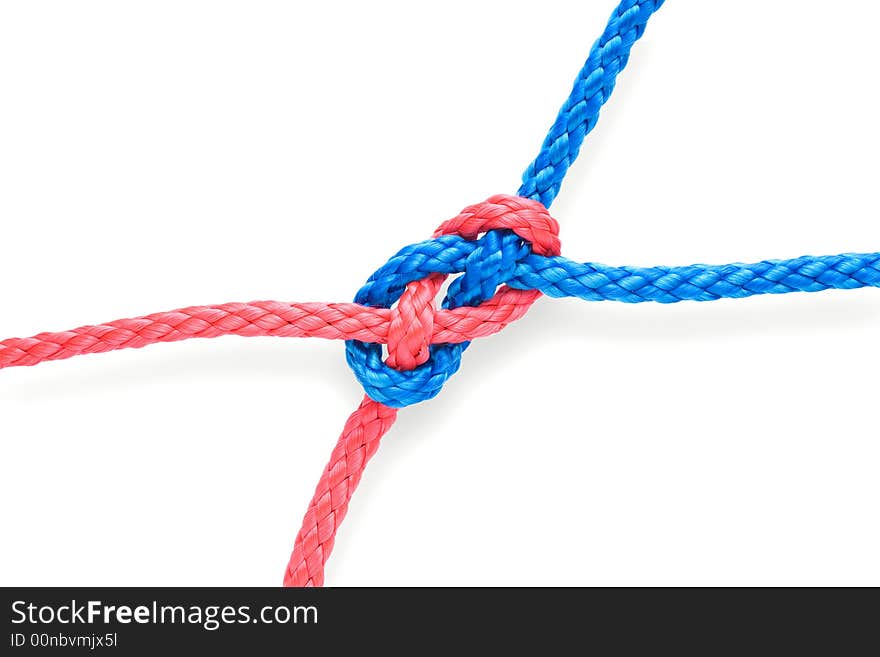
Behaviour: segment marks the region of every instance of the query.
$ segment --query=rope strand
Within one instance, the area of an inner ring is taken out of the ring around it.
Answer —
[[[122,319],[102,324],[85,326],[66,331],[41,333],[27,338],[11,338],[0,341],[0,368],[35,365],[45,361],[60,360],[80,355],[143,347],[157,343],[235,335],[247,337],[263,336],[284,337],[314,337],[345,340],[352,339],[383,344],[387,342],[391,310],[384,308],[373,308],[351,303],[287,303],[276,301],[256,301],[248,303],[230,303],[208,306],[195,306],[128,319]],[[524,315],[532,301],[541,294],[534,292],[526,294],[505,287],[482,306],[438,310],[434,319],[432,343],[459,343],[494,334]]]
[[[357,487],[367,463],[378,448],[380,440],[396,420],[397,409],[390,408],[365,396],[360,405],[349,418],[323,472],[304,517],[302,526],[296,537],[293,550],[283,578],[284,586],[311,587],[324,585],[324,567],[333,549],[336,531],[347,513],[349,502]]]
[[[556,119],[542,145],[539,153],[524,173],[518,195],[540,201],[549,208],[559,191],[562,181],[571,165],[577,157],[586,135],[595,127],[601,108],[611,95],[618,75],[626,66],[632,46],[643,35],[647,21],[660,7],[664,0],[623,0],[613,12],[603,33],[591,48],[590,53]]]

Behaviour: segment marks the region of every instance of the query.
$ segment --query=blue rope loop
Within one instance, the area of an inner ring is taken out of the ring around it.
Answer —
[[[368,306],[390,308],[399,298],[408,283],[424,278],[433,273],[462,275],[453,280],[441,305],[449,309],[464,306],[476,306],[492,297],[499,286],[514,278],[519,265],[531,254],[531,246],[510,230],[492,230],[473,242],[451,234],[409,246],[401,250],[371,276],[355,297],[355,302]],[[462,353],[470,343],[430,345],[430,359],[414,369],[403,371],[394,369],[383,363],[382,345],[350,340],[346,342],[346,360],[367,393],[373,399],[392,407],[399,408],[430,399],[437,395],[445,383],[459,368]]]

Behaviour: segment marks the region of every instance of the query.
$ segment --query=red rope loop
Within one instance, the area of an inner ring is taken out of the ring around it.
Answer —
[[[457,216],[442,223],[432,235],[456,234],[468,240],[475,240],[479,235],[492,230],[509,229],[531,244],[533,251],[541,255],[560,255],[559,224],[540,202],[520,197],[498,194],[482,202],[467,207]],[[440,342],[434,334],[435,318],[439,312],[435,304],[436,297],[445,279],[445,275],[434,274],[408,284],[398,303],[391,310],[387,341],[388,355],[386,363],[397,370],[411,370],[429,359],[429,344]],[[493,305],[501,298],[526,310],[541,295],[530,291],[515,290],[504,285],[487,304]]]

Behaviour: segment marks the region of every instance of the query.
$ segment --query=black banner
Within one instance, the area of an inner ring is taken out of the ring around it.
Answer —
[[[582,652],[603,646],[626,653],[637,648],[735,645],[745,649],[787,648],[805,640],[814,648],[824,645],[838,653],[848,644],[857,645],[876,622],[877,590],[735,589],[465,589],[461,588],[417,589],[133,588],[7,588],[2,590],[4,629],[2,655],[45,652],[119,655],[198,654],[217,649],[224,654],[292,654],[309,649],[332,655],[344,650],[391,650],[412,654],[452,651],[468,654],[481,646],[488,649],[510,646],[543,654]],[[876,648],[876,637],[867,641]]]

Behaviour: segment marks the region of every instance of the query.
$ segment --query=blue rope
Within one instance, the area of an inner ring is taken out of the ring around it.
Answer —
[[[463,275],[452,281],[443,304],[445,308],[482,304],[503,284],[523,290],[538,290],[551,297],[576,297],[592,301],[611,300],[632,303],[647,302],[672,303],[685,300],[704,301],[767,294],[880,286],[880,253],[848,254],[765,261],[751,264],[695,265],[680,267],[614,267],[592,263],[578,263],[561,256],[542,256],[532,252],[531,245],[510,231],[493,229],[475,241],[449,234],[403,248],[369,278],[354,300],[364,305],[391,308],[408,284],[434,273]],[[548,134],[537,157],[526,170],[518,194],[550,206],[566,173],[614,88],[616,78],[626,65],[632,45],[642,36],[647,20],[663,4],[663,0],[622,0],[613,13],[601,37],[595,42],[570,94]],[[462,353],[469,343],[431,345],[431,358],[414,370],[398,371],[383,363],[381,345],[351,340],[346,342],[347,361],[370,397],[391,407],[401,407],[433,398],[459,367]]]
[[[536,289],[551,297],[575,297],[593,301],[610,300],[631,303],[647,302],[674,303],[681,301],[708,301],[726,298],[741,298],[762,294],[780,294],[794,292],[814,292],[832,289],[851,289],[869,286],[880,287],[880,253],[807,256],[785,260],[768,260],[752,264],[698,265],[675,267],[614,267],[591,263],[577,263],[563,257],[527,256],[517,268],[513,277],[507,281],[509,286],[524,289]]]
[[[524,173],[518,195],[539,201],[549,208],[557,194],[568,169],[577,157],[585,137],[595,126],[602,106],[609,98],[614,88],[617,76],[626,66],[632,46],[642,36],[648,19],[662,5],[664,0],[623,0],[613,12],[601,37],[594,43],[569,95],[544,141],[538,155]]]
[[[518,289],[534,289],[552,297],[575,297],[593,301],[610,300],[630,303],[653,302],[706,301],[757,295],[880,286],[880,253],[809,256],[785,260],[769,260],[751,264],[695,265],[676,267],[616,267],[593,263],[579,263],[561,256],[541,256],[532,252],[529,244],[510,231],[491,231],[473,241],[451,234],[407,246],[374,273],[356,295],[355,302],[370,306],[392,307],[407,284],[433,273],[463,274],[451,282],[443,307],[450,308],[483,303],[502,283]],[[350,340],[346,342],[347,360],[370,397],[390,406],[401,407],[434,397],[459,366],[462,353],[469,343],[432,345],[430,360],[412,371],[398,371],[383,364],[381,345]]]

